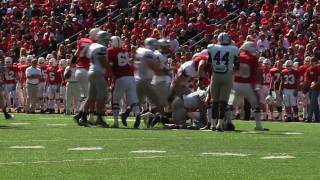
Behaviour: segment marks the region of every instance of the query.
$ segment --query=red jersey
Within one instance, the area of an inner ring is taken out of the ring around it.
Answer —
[[[123,48],[112,48],[107,48],[109,61],[113,62],[112,63],[112,72],[115,77],[115,79],[126,76],[132,76],[134,75],[134,71],[133,67],[129,62],[129,55],[127,50]]]
[[[284,89],[296,89],[298,88],[299,78],[300,77],[299,74],[298,70],[293,69],[291,70],[285,69],[281,71],[282,87]]]
[[[47,69],[47,65],[43,66],[45,67],[39,67],[41,66],[37,67],[41,70],[41,73],[40,82],[45,82],[48,76]]]
[[[29,66],[26,64],[18,64],[17,67],[18,67],[19,75],[19,79],[20,83],[24,84],[22,83],[26,82],[26,70]]]
[[[305,74],[305,78],[307,83],[307,86],[310,87],[311,83],[318,80],[318,79],[320,75],[320,65],[315,65],[317,66],[309,67],[307,70]]]
[[[84,68],[89,69],[90,63],[89,57],[88,59],[86,55],[87,53],[88,48],[89,50],[89,46],[94,42],[90,39],[86,38],[81,38],[77,43],[78,54],[76,67],[79,68]]]
[[[65,69],[61,67],[57,70],[58,79],[57,82],[63,86],[66,86],[66,83],[63,78],[64,71]]]
[[[240,83],[247,83],[256,84],[257,82],[257,70],[259,66],[257,57],[244,52],[241,52],[239,57],[240,59],[240,69],[236,72],[234,81]]]
[[[273,85],[272,83],[270,89],[274,89],[278,90],[280,86],[281,74],[281,72],[282,70],[275,67],[273,68],[271,68],[269,72],[271,76],[273,83]]]
[[[47,77],[47,84],[51,85],[58,84],[60,79],[58,72],[58,67],[49,66],[47,69],[48,76]]]
[[[269,86],[271,82],[272,76],[270,72],[270,68],[263,68],[262,70],[262,74],[263,80],[262,85]]]
[[[6,71],[4,73],[3,80],[5,84],[15,84],[17,79],[19,70],[17,66],[15,65],[13,65],[9,67],[6,67]]]
[[[305,74],[307,70],[309,67],[309,65],[305,64],[301,66],[298,68],[298,69],[300,76],[300,82],[304,82],[305,80]]]

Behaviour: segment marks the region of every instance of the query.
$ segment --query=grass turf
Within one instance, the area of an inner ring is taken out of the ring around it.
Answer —
[[[238,179],[316,179],[320,179],[320,124],[263,122],[264,126],[272,130],[258,134],[242,133],[253,130],[254,122],[235,121],[237,132],[211,132],[188,130],[166,130],[159,128],[152,130],[143,129],[135,130],[129,128],[113,129],[91,128],[79,127],[71,120],[71,116],[53,115],[36,115],[16,114],[15,120],[0,121],[0,179],[138,179]],[[104,150],[88,151],[71,151],[67,149],[77,147],[102,147]],[[260,158],[267,156],[280,156],[285,155],[296,157],[291,159],[277,159],[265,160]],[[11,146],[43,146],[43,149],[12,149]],[[201,153],[225,153],[242,154],[248,156],[218,156],[219,154],[205,155]],[[164,153],[131,153],[138,150],[148,150],[167,151]],[[28,124],[14,124],[16,123],[30,123]],[[131,128],[132,123],[128,123]]]

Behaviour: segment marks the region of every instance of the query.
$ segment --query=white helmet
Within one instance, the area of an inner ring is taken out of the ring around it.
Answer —
[[[287,69],[291,70],[293,67],[293,61],[291,60],[287,60],[284,65]]]
[[[149,49],[155,50],[158,44],[158,43],[157,39],[149,37],[150,38],[146,38],[144,41],[144,46]]]
[[[120,48],[122,43],[121,38],[118,36],[113,36],[109,39],[111,39],[111,46],[115,48]]]
[[[66,68],[68,65],[68,63],[66,59],[61,59],[59,63],[61,67]]]
[[[311,62],[311,57],[309,56],[307,56],[304,61],[304,64],[310,64]]]
[[[245,41],[241,47],[240,46],[240,50],[242,50],[252,55],[257,55],[256,46],[254,42],[250,41]]]
[[[97,43],[98,43],[102,45],[107,46],[109,44],[110,36],[108,32],[104,31],[99,31],[97,34],[97,41],[96,39]]]
[[[50,59],[49,60],[49,65],[53,66],[57,66],[57,64],[56,59],[52,58]]]
[[[218,37],[218,43],[222,45],[230,45],[232,42],[230,36],[227,34],[229,33],[223,32],[219,34]]]
[[[262,64],[266,67],[270,67],[271,66],[271,62],[270,59],[264,59]]]
[[[26,58],[27,57],[22,56],[21,58],[20,56],[19,62],[22,64],[26,64],[27,63]]]
[[[49,61],[52,57],[53,59],[53,54],[47,54],[46,59],[47,60]]]
[[[271,105],[274,104],[275,100],[271,95],[270,95],[268,95],[265,100],[267,102],[265,103]]]
[[[171,49],[170,41],[166,39],[162,38],[163,39],[159,39],[157,43],[158,43],[158,47],[161,51],[165,53],[169,53],[169,52]]]
[[[97,39],[98,32],[101,30],[98,28],[92,28],[89,33],[89,38],[92,40],[96,41]]]
[[[13,63],[13,59],[10,57],[5,57],[4,61],[5,65],[11,65]]]
[[[38,60],[38,64],[44,64],[45,62],[45,58],[43,57],[39,57]]]
[[[299,62],[294,62],[293,65],[294,68],[298,68],[299,66]]]

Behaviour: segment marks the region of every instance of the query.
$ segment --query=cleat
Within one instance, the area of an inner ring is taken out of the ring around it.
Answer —
[[[211,123],[207,123],[207,125],[199,129],[202,130],[210,130],[211,127]]]
[[[194,125],[191,125],[187,126],[187,129],[192,130],[200,130],[200,128],[198,126]]]
[[[96,122],[97,125],[103,128],[109,128],[109,125],[100,117],[99,119],[99,116]]]
[[[269,129],[260,127],[260,128],[255,127],[254,130],[257,131],[269,131]]]
[[[120,114],[122,123],[126,128],[127,126],[127,119],[129,115],[130,114],[125,112]]]
[[[79,126],[90,127],[92,127],[87,123],[89,122],[85,119],[80,119],[78,123]]]
[[[134,125],[134,128],[137,129],[139,128],[141,121],[141,117],[139,114],[136,118]]]
[[[175,124],[164,124],[164,128],[169,129],[180,129],[180,126]]]
[[[233,123],[227,123],[224,128],[225,131],[234,131],[235,129],[235,125],[234,127]]]
[[[223,132],[223,128],[221,127],[217,127],[216,126],[215,131],[219,132]],[[214,130],[213,129],[213,131],[214,131]]]
[[[150,128],[153,128],[159,121],[160,123],[160,118],[162,118],[158,115],[156,115],[153,119],[152,117],[152,121],[150,123]]]
[[[14,116],[14,115],[7,113],[4,114],[6,120],[12,119]]]

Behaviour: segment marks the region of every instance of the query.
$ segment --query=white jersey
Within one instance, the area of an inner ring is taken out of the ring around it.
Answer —
[[[189,61],[188,61],[182,64],[178,70],[178,75],[182,75],[186,77],[187,77],[187,81],[186,82],[182,82],[182,85],[187,85],[190,80],[197,77],[198,76],[197,71],[197,70],[193,61],[191,60]]]
[[[240,51],[236,46],[232,45],[223,45],[213,44],[209,44],[208,47],[208,52],[210,59],[211,57],[210,61],[212,62],[213,71],[214,73],[227,74],[225,73],[231,74],[233,71],[233,67],[234,61],[237,56],[238,59]]]
[[[87,52],[87,58],[91,59],[90,60],[90,64],[89,71],[105,73],[105,69],[100,63],[100,59],[102,55],[105,59],[107,62],[107,51],[106,47],[102,45],[97,43],[94,43],[89,46],[89,50]]]
[[[146,61],[153,61],[157,58],[156,57],[153,51],[149,49],[143,48],[139,48],[136,50],[135,61],[135,70],[134,75],[136,80],[146,80],[146,79],[150,80],[152,79],[154,75],[154,71],[146,64]]]
[[[198,90],[196,91],[191,93],[187,95],[185,95],[183,96],[184,106],[188,109],[195,109],[199,108],[199,104],[202,102],[206,102],[207,95],[208,95],[207,91],[202,90]]]
[[[170,69],[168,64],[168,60],[167,56],[161,53],[160,51],[156,50],[154,53],[156,57],[156,62],[157,60],[160,65],[160,68],[163,69]],[[152,84],[157,84],[155,83],[163,82],[170,83],[171,81],[171,77],[167,75],[163,76],[154,75],[153,77]]]

